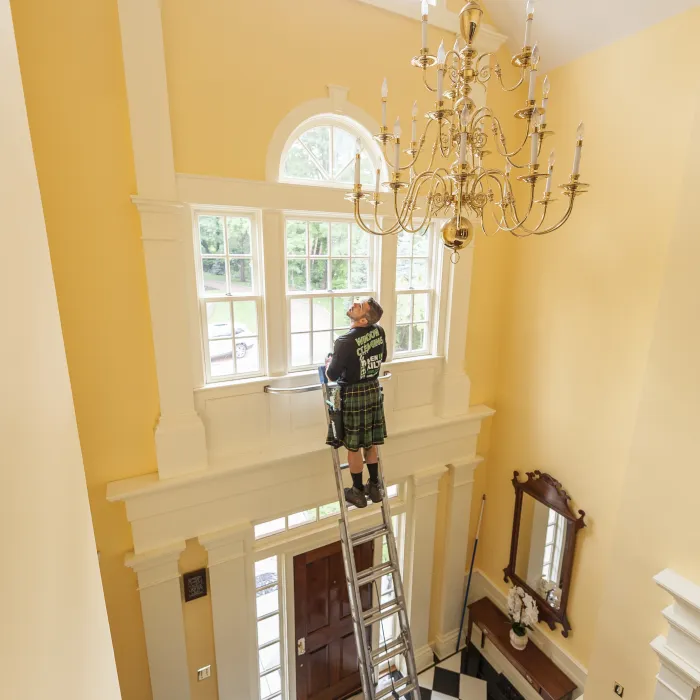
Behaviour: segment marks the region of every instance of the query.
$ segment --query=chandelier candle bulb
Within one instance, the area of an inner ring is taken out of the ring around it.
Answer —
[[[400,139],[402,131],[400,124],[400,118],[397,117],[394,128],[395,144],[395,171],[397,175],[399,174],[400,158]]]
[[[381,92],[382,98],[382,128],[385,129],[387,128],[387,110],[388,88],[388,83],[385,77],[382,86]]]
[[[553,174],[554,165],[555,161],[555,151],[553,150],[550,155],[548,165],[548,176],[546,181],[545,190],[546,195],[551,193]]]
[[[446,53],[443,40],[440,45],[437,56],[438,67],[437,88],[437,98],[439,102],[443,101],[443,86],[445,70]]]
[[[524,47],[528,47],[531,45],[532,25],[534,17],[534,0],[528,0],[526,8],[526,17],[527,15],[525,35]]]
[[[572,173],[573,176],[578,176],[580,173],[580,167],[581,161],[583,140],[585,131],[583,122],[581,122],[577,130],[577,143],[576,145],[574,161]]]
[[[423,0],[421,5],[422,25],[422,47],[423,51],[427,51],[428,47],[428,4],[427,0]]]
[[[381,173],[380,169],[377,169],[376,171],[375,190],[375,194],[378,196],[380,189],[380,179]]]
[[[532,139],[531,146],[531,152],[530,163],[534,168],[538,163],[539,141],[539,132],[533,131],[531,138]]]
[[[356,142],[355,170],[355,186],[360,185],[361,173],[361,156],[362,144],[360,139],[358,138]]]

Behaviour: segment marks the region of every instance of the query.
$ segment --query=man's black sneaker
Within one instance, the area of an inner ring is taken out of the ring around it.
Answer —
[[[367,500],[365,494],[364,489],[359,489],[353,486],[352,488],[345,487],[345,498],[347,503],[358,508],[363,508],[367,507]]]
[[[374,482],[370,479],[367,483],[365,487],[365,492],[374,504],[381,502],[383,497],[383,489],[380,481]]]

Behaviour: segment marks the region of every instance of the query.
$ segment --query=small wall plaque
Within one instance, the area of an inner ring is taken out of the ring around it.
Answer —
[[[185,602],[190,602],[207,595],[207,570],[205,568],[183,574],[183,582],[184,598]]]

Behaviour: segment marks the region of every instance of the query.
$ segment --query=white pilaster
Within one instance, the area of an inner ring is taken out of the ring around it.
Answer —
[[[653,578],[656,583],[674,597],[674,603],[664,610],[663,614],[670,626],[668,637],[659,636],[650,644],[661,660],[661,667],[653,700],[697,700],[700,684],[700,587],[671,570],[666,569]]]
[[[474,472],[481,459],[477,457],[460,464],[450,465],[450,484],[448,492],[447,513],[447,523],[444,550],[444,562],[440,585],[441,590],[438,614],[438,627],[436,637],[436,653],[441,658],[453,653],[457,640],[462,607],[467,560],[468,540]]]
[[[405,594],[407,598],[412,637],[415,652],[417,668],[421,670],[433,663],[433,653],[428,641],[432,586],[433,565],[439,480],[447,471],[446,467],[441,466],[415,473],[412,478],[412,497],[406,524],[406,560],[404,566]]]
[[[266,323],[269,376],[283,376],[287,370],[286,346],[287,348],[286,333],[288,318],[286,303],[285,252],[284,246],[285,234],[283,212],[276,210],[264,210],[262,217],[263,267],[265,290],[266,319],[278,319],[279,323]]]
[[[185,547],[185,542],[180,542],[169,547],[144,553],[127,558],[126,564],[137,573],[151,680],[153,700],[190,700],[190,686],[181,595],[180,576],[178,566],[179,558]]]
[[[203,423],[194,409],[192,341],[187,312],[192,274],[186,268],[183,245],[188,245],[189,237],[184,236],[179,210],[172,144],[160,7],[158,0],[119,0],[118,4],[133,147],[139,196],[133,199],[140,212],[160,398],[161,416],[156,431],[156,443],[160,478],[167,478],[202,469],[208,464]]]
[[[199,537],[200,543],[207,549],[216,654],[219,700],[233,700],[257,697],[257,660],[254,652],[255,626],[252,581],[252,570],[247,557],[253,537],[253,529],[250,523],[246,522],[219,532]]]
[[[470,402],[470,382],[465,366],[468,315],[473,263],[473,243],[461,253],[459,263],[450,265],[449,280],[447,290],[445,342],[445,365],[436,408],[436,413],[444,418],[468,413]],[[449,256],[449,251],[445,253]]]

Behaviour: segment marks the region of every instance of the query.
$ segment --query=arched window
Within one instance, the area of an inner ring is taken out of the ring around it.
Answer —
[[[282,154],[279,177],[280,181],[325,186],[349,188],[354,183],[354,161],[356,150],[356,142],[359,137],[362,146],[361,159],[361,183],[374,188],[376,168],[381,168],[379,151],[371,136],[366,129],[353,120],[336,115],[327,114],[317,116],[305,121],[292,133]]]

